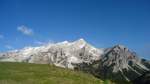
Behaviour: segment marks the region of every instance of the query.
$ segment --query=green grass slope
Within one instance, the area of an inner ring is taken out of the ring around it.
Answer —
[[[0,84],[103,84],[102,80],[98,79],[93,76],[92,75],[77,71],[70,70],[68,69],[59,68],[51,65],[41,64],[37,64],[19,63],[12,63],[0,62]]]

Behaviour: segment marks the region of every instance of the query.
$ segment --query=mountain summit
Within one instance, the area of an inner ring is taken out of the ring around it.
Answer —
[[[84,39],[79,39],[79,40],[72,42],[70,42],[66,41],[54,44],[49,44],[37,47],[30,47],[18,50],[6,52],[7,53],[0,53],[0,61],[15,62],[25,62],[29,63],[46,64],[52,64],[60,67],[72,69],[85,71],[90,73],[98,77],[105,78],[109,78],[113,80],[128,81],[130,81],[135,79],[138,77],[139,77],[146,72],[149,71],[150,68],[145,66],[150,66],[147,62],[148,61],[144,61],[137,56],[136,53],[133,52],[129,50],[129,49],[122,45],[117,45],[111,48],[101,49],[95,47],[86,42]]]
[[[129,49],[122,45],[117,45],[111,48],[106,49],[104,54],[101,59],[99,68],[102,73],[103,71],[103,75],[104,77],[118,80],[124,80],[128,81],[133,80],[137,77],[143,74],[147,71],[149,71],[149,69],[144,65],[143,64],[141,60],[136,54],[136,53],[133,52],[129,50]],[[115,76],[116,75],[118,76]],[[114,78],[111,78],[112,77]]]

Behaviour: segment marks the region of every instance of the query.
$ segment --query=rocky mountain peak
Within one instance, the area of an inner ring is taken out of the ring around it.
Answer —
[[[73,42],[73,43],[78,44],[86,44],[87,43],[82,37],[81,39],[77,39],[79,40]]]
[[[97,59],[100,58],[101,53],[102,51],[90,45],[83,39],[79,39],[79,40],[72,42],[70,42],[66,41],[54,44],[40,46],[38,47],[31,47],[20,49],[19,52],[4,53],[5,57],[2,57],[0,54],[0,61],[12,61],[21,62],[38,63],[43,63],[41,64],[49,63],[53,64],[57,66],[70,68],[72,69],[75,67],[71,64],[74,63],[83,63],[81,62],[91,63],[92,61]]]
[[[104,69],[101,71],[105,71],[104,73],[110,74],[113,75],[111,74],[115,75],[113,74],[117,73],[115,74],[120,73],[122,78],[128,81],[133,79],[134,77],[131,77],[129,73],[127,72],[133,72],[131,73],[135,75],[135,77],[138,76],[139,76],[144,73],[144,72],[149,70],[148,68],[144,66],[141,62],[141,60],[135,53],[131,51],[126,47],[122,45],[117,45],[111,48],[107,49],[101,60],[102,61],[101,65],[101,69]]]
[[[118,45],[115,46],[111,49],[116,50],[120,50],[125,51],[129,51],[129,50],[126,46],[118,44]]]
[[[87,42],[82,38],[81,38],[76,41],[78,42]]]

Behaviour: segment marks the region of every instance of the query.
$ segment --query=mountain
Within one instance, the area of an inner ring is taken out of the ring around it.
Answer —
[[[102,49],[96,48],[88,43],[83,39],[79,39],[79,40],[72,42],[70,42],[66,41],[54,44],[47,44],[42,46],[36,47],[29,47],[19,50],[10,51],[5,53],[1,53],[0,56],[0,61],[15,62],[25,62],[29,63],[46,64],[52,64],[56,66],[77,70],[81,70],[92,74],[97,77],[104,79],[110,79],[116,81],[131,81],[139,77],[150,69],[150,65],[148,60],[144,60],[138,57],[135,52],[133,52],[124,46],[122,45],[117,45],[111,48]]]
[[[99,70],[102,74],[101,75],[106,78],[110,78],[114,80],[115,80],[119,81],[118,80],[122,81],[122,80],[126,81],[130,81],[135,79],[136,78],[140,76],[146,72],[149,71],[149,68],[144,65],[141,59],[137,56],[135,52],[130,51],[129,49],[122,45],[117,45],[111,48],[106,49],[104,52],[105,52],[100,61]]]
[[[103,53],[100,58],[100,60],[95,61],[91,64],[88,64],[84,63],[78,64],[78,69],[92,74],[97,77],[103,79],[110,79],[121,83],[122,84],[122,82],[127,82],[132,81],[137,78],[144,74],[145,72],[149,71],[150,68],[148,67],[150,64],[148,64],[149,62],[147,60],[143,61],[143,59],[141,59],[137,56],[135,52],[130,51],[129,49],[122,45],[117,45],[111,48],[104,49]]]
[[[89,44],[84,40],[82,39],[80,39],[74,42],[70,42],[66,41],[54,44],[48,44],[38,47],[29,47],[19,50],[10,51],[6,53],[1,53],[0,56],[0,61],[17,62],[26,62],[30,63],[47,64],[54,64],[54,65],[62,67],[67,68],[73,69],[74,68],[74,64],[83,63],[83,62],[88,63],[92,63],[92,61],[97,60],[99,60],[102,54],[103,54],[103,50],[102,49],[98,49],[94,47]]]

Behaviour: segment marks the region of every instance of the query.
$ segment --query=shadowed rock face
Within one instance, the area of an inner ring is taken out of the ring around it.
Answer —
[[[133,84],[150,84],[150,71],[149,71],[147,72],[146,72],[141,76],[137,78],[134,80],[133,79]]]
[[[141,60],[135,53],[130,51],[129,49],[122,45],[117,45],[111,48],[103,49],[99,49],[94,47],[89,44],[84,40],[83,39],[79,39],[79,40],[73,42],[69,42],[67,41],[59,43],[53,44],[49,44],[38,47],[32,47],[26,48],[19,50],[11,51],[4,53],[0,53],[0,61],[17,62],[26,62],[30,63],[47,64],[53,64],[57,66],[72,69],[81,70],[92,74],[96,76],[104,79],[108,78],[109,79],[120,81],[130,81],[135,79],[138,77],[139,77],[147,71],[149,70],[150,66],[149,62],[146,60]]]

